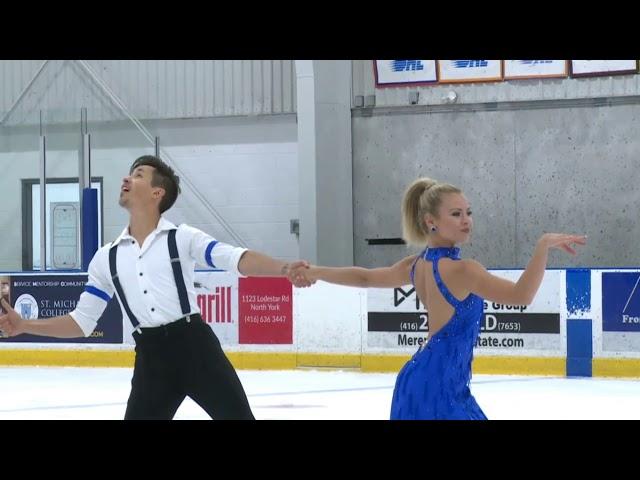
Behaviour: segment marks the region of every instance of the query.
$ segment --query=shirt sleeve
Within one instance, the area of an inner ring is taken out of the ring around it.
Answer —
[[[107,259],[109,249],[105,247],[96,253],[90,263],[88,270],[88,280],[76,306],[69,314],[79,326],[87,337],[92,333],[96,326],[98,321],[114,294],[114,288],[110,277]]]
[[[213,237],[198,229],[187,225],[181,225],[190,239],[190,254],[195,260],[197,265],[204,267],[209,267],[228,271],[243,277],[238,268],[239,262],[242,256],[248,249],[240,247],[236,247],[217,240]]]

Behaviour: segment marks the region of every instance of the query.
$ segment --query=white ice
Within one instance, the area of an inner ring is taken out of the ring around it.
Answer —
[[[356,371],[319,370],[297,370],[293,371],[238,371],[256,419],[388,419],[395,373],[363,373]],[[475,375],[471,385],[472,392],[487,415],[491,419],[640,419],[640,379],[567,378],[527,376]],[[129,392],[132,368],[98,368],[2,367],[0,371],[0,419],[119,419],[123,417]],[[177,411],[176,419],[208,419],[207,414],[188,397]]]

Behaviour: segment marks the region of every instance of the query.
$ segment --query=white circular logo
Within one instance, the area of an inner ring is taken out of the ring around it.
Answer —
[[[16,300],[14,308],[19,315],[24,319],[37,319],[39,311],[37,302],[33,296],[29,294],[22,294]]]

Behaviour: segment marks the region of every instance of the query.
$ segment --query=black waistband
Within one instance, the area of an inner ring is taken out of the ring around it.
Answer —
[[[201,322],[203,321],[200,314],[192,314],[170,323],[156,327],[141,328],[133,332],[133,336],[136,341],[140,339],[155,337],[166,336],[185,330],[187,328],[195,322]]]

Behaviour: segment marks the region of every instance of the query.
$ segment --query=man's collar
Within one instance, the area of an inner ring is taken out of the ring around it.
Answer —
[[[161,216],[157,226],[155,230],[151,232],[151,235],[162,231],[166,231],[177,228],[173,223],[167,220],[162,216]],[[129,232],[129,226],[126,226],[121,233],[112,244],[112,246],[120,243],[124,239],[133,239]]]

